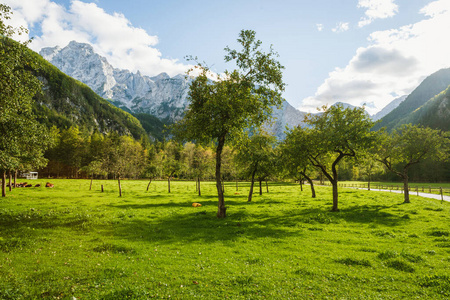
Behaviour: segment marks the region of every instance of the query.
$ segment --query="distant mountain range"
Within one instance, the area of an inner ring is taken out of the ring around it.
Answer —
[[[407,95],[403,95],[405,96],[402,96],[393,100],[380,111],[371,117],[374,122],[381,119],[388,114],[397,107],[402,102],[407,98]]]
[[[143,118],[148,119],[144,114],[151,114],[166,123],[171,123],[181,118],[189,103],[187,97],[189,86],[191,80],[182,74],[172,77],[164,73],[151,77],[143,75],[139,72],[133,73],[127,70],[115,69],[106,59],[95,52],[91,45],[73,41],[63,48],[58,47],[44,48],[39,53],[64,73],[84,83],[90,87],[100,96],[109,100],[118,107],[133,114],[143,122]],[[284,131],[286,126],[292,127],[301,124],[306,113],[297,110],[285,101],[280,109],[274,108],[275,122],[270,126],[271,130],[277,137],[284,138]]]
[[[35,57],[38,62],[38,68],[34,71],[43,84],[42,92],[35,95],[35,104],[33,108],[38,120],[49,127],[56,126],[59,128],[67,128],[71,126],[78,126],[84,132],[88,134],[97,131],[103,133],[114,131],[122,135],[130,135],[137,139],[147,135],[140,122],[131,114],[120,109],[99,96],[86,85],[70,77],[48,62],[36,53],[29,50]]]
[[[165,124],[169,124],[181,118],[189,103],[187,97],[189,86],[191,80],[183,75],[171,77],[165,73],[152,77],[143,75],[139,72],[133,73],[127,70],[116,69],[103,57],[95,53],[91,45],[72,41],[64,48],[54,47],[41,49],[40,54],[64,73],[82,82],[88,86],[101,97],[107,99],[116,106],[134,115],[150,135],[157,139],[162,139],[163,135],[161,132]],[[381,120],[374,128],[386,127],[391,130],[406,122],[418,123],[427,126],[432,121],[445,127],[440,129],[450,130],[444,121],[439,121],[441,117],[445,120],[450,118],[448,114],[448,93],[443,93],[441,97],[432,98],[443,91],[450,85],[450,69],[443,69],[429,76],[409,95],[394,100],[378,113],[371,117],[375,120]],[[273,114],[274,120],[270,127],[271,132],[280,139],[284,139],[286,126],[290,128],[302,124],[306,113],[298,110],[285,101],[280,109],[274,108]],[[435,99],[422,108],[431,98]],[[346,107],[351,105],[341,103]],[[432,113],[434,118],[429,118]]]

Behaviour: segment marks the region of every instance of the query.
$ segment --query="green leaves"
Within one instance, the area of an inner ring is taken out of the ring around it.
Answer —
[[[228,47],[224,48],[228,52],[224,60],[228,62],[233,61],[238,68],[231,72],[225,71],[224,75],[215,81],[209,80],[210,69],[201,64],[196,65],[195,70],[200,70],[200,74],[192,81],[189,93],[190,104],[184,119],[174,126],[175,135],[184,140],[191,140],[206,143],[221,137],[232,138],[241,134],[244,128],[258,127],[268,119],[271,113],[271,106],[280,105],[282,101],[281,92],[285,89],[282,80],[282,71],[284,67],[274,58],[278,56],[271,48],[269,53],[265,53],[260,50],[261,41],[255,39],[255,32],[242,30],[239,36],[238,41],[242,47],[241,51],[233,50]]]

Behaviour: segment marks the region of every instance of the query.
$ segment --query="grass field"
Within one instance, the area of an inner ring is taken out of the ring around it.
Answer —
[[[138,299],[159,298],[184,299],[439,299],[450,299],[450,203],[410,195],[412,204],[403,204],[402,194],[340,189],[340,212],[331,212],[331,188],[318,186],[316,199],[311,199],[309,187],[300,192],[299,186],[283,183],[269,185],[270,192],[254,196],[252,204],[246,202],[248,184],[242,184],[237,193],[233,182],[226,186],[227,219],[216,219],[217,203],[214,183],[202,183],[202,197],[197,196],[194,182],[172,182],[172,194],[167,194],[167,182],[153,182],[149,192],[145,192],[147,181],[123,181],[123,197],[119,199],[116,181],[94,181],[93,191],[89,191],[89,180],[52,180],[54,188],[17,188],[0,200],[0,299],[122,299]],[[193,202],[200,202],[202,207],[192,207]],[[105,193],[100,192],[100,184],[104,185]]]

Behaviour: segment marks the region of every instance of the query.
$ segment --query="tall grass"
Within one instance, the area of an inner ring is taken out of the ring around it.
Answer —
[[[117,183],[113,181],[95,181],[91,192],[88,180],[53,180],[55,188],[27,188],[15,189],[0,201],[0,299],[146,299],[151,298],[258,299],[399,299],[403,298],[446,299],[450,298],[450,239],[450,204],[411,195],[412,204],[404,204],[401,194],[340,189],[340,212],[331,213],[331,190],[327,187],[317,187],[318,198],[312,199],[308,188],[301,192],[299,186],[284,183],[270,184],[268,193],[254,196],[253,202],[247,203],[248,184],[241,184],[237,192],[234,183],[226,184],[227,219],[216,219],[217,203],[214,183],[202,183],[202,197],[197,196],[194,182],[172,182],[170,195],[165,181],[153,182],[148,193],[146,181],[122,181],[123,197],[118,197]],[[193,202],[201,203],[202,207],[192,207]],[[45,179],[35,183],[45,184]]]

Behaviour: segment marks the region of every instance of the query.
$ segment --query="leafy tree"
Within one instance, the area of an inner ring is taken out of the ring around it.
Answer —
[[[98,175],[105,174],[105,172],[103,169],[102,162],[97,160],[93,160],[95,161],[91,161],[88,165],[82,167],[81,170],[91,175],[91,178],[89,190],[93,189],[92,188],[93,179],[94,175]]]
[[[309,156],[315,146],[312,144],[313,140],[311,130],[298,126],[294,128],[287,130],[285,139],[280,146],[280,158],[281,162],[280,164],[288,174],[299,181],[301,188],[303,179],[306,179],[310,185],[312,198],[316,197],[314,185],[310,174],[314,172],[313,167],[310,161]]]
[[[364,158],[359,162],[359,172],[366,177],[366,179],[368,182],[368,190],[372,189],[371,188],[371,182],[374,174],[381,172],[383,170],[382,166],[378,160],[376,159],[374,154],[370,151],[366,153]]]
[[[154,177],[155,178],[159,173],[160,175],[160,164],[158,159],[158,155],[157,149],[154,145],[150,145],[145,151],[144,154],[146,161],[143,171],[142,175],[147,178],[149,178],[149,183],[148,183],[146,191],[148,191],[151,183]]]
[[[174,141],[170,141],[165,144],[164,154],[162,162],[162,169],[163,173],[167,176],[168,182],[168,192],[171,193],[171,179],[175,174],[181,170],[181,152],[182,150],[181,145]]]
[[[206,144],[213,140],[216,145],[216,169],[215,174],[218,197],[218,207],[217,218],[226,218],[226,211],[221,172],[222,152],[226,143],[241,136],[244,128],[258,127],[270,117],[273,105],[281,105],[282,100],[281,93],[284,89],[284,84],[282,80],[282,72],[284,68],[276,59],[278,55],[271,47],[268,53],[264,53],[261,49],[261,41],[255,39],[255,31],[247,30],[242,30],[237,41],[243,47],[241,51],[233,50],[228,47],[225,48],[226,53],[225,62],[234,62],[237,68],[232,71],[225,71],[223,75],[214,80],[210,80],[211,73],[208,67],[200,63],[193,69],[200,74],[191,83],[189,93],[190,104],[184,118],[173,126],[174,134],[184,140],[190,140]]]
[[[5,24],[5,20],[10,19],[11,12],[10,7],[0,3],[0,128],[0,172],[2,176],[2,196],[6,197],[6,171],[11,171],[25,165],[30,168],[43,166],[47,162],[43,158],[43,153],[48,146],[49,139],[47,130],[35,120],[32,110],[33,96],[41,90],[41,85],[34,72],[37,68],[36,59],[26,46],[30,41],[19,43],[10,38],[15,34],[22,34],[28,32],[23,27],[15,28]]]
[[[319,114],[307,116],[305,120],[308,125],[312,127],[309,137],[313,146],[308,148],[308,158],[312,165],[320,169],[330,182],[332,186],[333,196],[333,202],[332,211],[338,211],[338,175],[337,166],[344,158],[354,158],[362,152],[372,147],[375,141],[376,133],[370,131],[374,123],[373,123],[363,107],[345,108],[340,104],[328,108],[323,106],[323,112]]]
[[[213,153],[209,148],[198,145],[189,142],[186,143],[182,152],[183,162],[184,160],[184,166],[187,172],[189,177],[196,180],[196,186],[199,196],[201,196],[201,179],[208,175],[213,167]]]
[[[408,173],[411,166],[417,164],[430,157],[436,160],[448,160],[450,152],[450,135],[434,129],[421,127],[416,125],[407,124],[402,126],[398,129],[393,131],[391,135],[384,132],[380,135],[377,151],[377,160],[381,162],[393,173],[402,178],[404,187],[404,203],[410,203],[409,194],[409,189],[408,185],[409,177]]]
[[[247,202],[252,202],[252,199],[255,176],[259,177],[260,189],[260,195],[262,192],[261,183],[264,178],[273,171],[272,164],[274,156],[274,149],[276,138],[263,132],[258,133],[253,135],[242,140],[238,148],[236,155],[236,160],[238,161],[239,165],[243,167],[246,175],[251,177],[251,184]]]
[[[120,136],[116,133],[109,133],[105,140],[107,150],[103,159],[102,158],[103,165],[103,169],[108,170],[109,172],[114,174],[118,181],[119,193],[120,198],[122,195],[121,178],[128,175],[135,176],[141,172],[143,156],[143,149],[139,142],[135,141],[132,137],[126,136]]]

